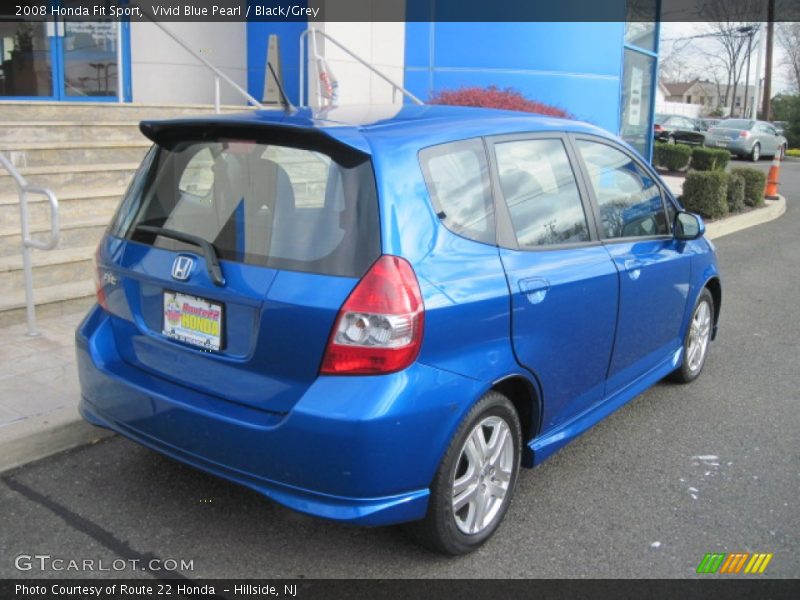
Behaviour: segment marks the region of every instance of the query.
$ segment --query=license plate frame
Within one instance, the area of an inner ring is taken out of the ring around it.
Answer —
[[[716,140],[716,146],[719,147],[727,147],[729,144],[730,143],[726,140]]]
[[[174,290],[164,289],[162,293],[162,334],[169,338],[183,343],[206,352],[219,352],[224,350],[225,316],[225,304],[202,297]],[[186,322],[183,318],[187,305],[194,310],[190,317],[194,317],[198,320],[193,323]],[[218,333],[213,332],[215,322],[218,328]],[[198,327],[204,327],[209,331],[203,331]]]

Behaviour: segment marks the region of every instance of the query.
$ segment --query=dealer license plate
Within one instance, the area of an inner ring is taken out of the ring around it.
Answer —
[[[223,311],[223,305],[203,298],[172,291],[164,291],[163,298],[163,325],[162,332],[165,336],[212,351],[219,351],[222,345]]]

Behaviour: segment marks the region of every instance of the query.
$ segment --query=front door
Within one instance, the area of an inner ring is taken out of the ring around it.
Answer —
[[[127,73],[120,69],[120,64],[127,65],[128,24],[111,21],[85,21],[53,15],[52,9],[75,7],[81,4],[76,0],[52,0],[48,3],[24,0],[20,3],[20,18],[0,21],[0,100],[117,101],[121,90],[127,87]],[[40,20],[41,12],[48,16],[45,20]],[[105,4],[111,5],[110,0],[105,0]],[[128,94],[122,91],[124,100]]]
[[[498,197],[498,219],[508,220],[506,240],[501,239],[500,254],[510,289],[512,309],[512,340],[517,359],[539,378],[545,399],[542,426],[543,433],[565,424],[602,400],[614,336],[617,313],[618,275],[611,258],[597,238],[591,215],[585,210],[584,199],[564,138],[554,136],[500,138],[493,143]]]
[[[612,395],[672,357],[682,346],[680,329],[686,309],[690,280],[691,257],[684,253],[683,243],[675,240],[671,233],[672,212],[665,205],[662,191],[650,171],[623,148],[599,140],[578,138],[575,142],[599,213],[600,233],[619,273],[619,314],[613,355],[609,368],[606,396]]]

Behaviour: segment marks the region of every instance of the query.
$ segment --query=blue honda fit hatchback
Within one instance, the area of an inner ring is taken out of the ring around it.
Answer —
[[[83,417],[181,461],[252,488],[294,510],[366,526],[408,522],[411,533],[428,546],[453,555],[473,550],[494,533],[508,509],[520,466],[532,467],[666,375],[687,383],[700,375],[715,331],[722,297],[715,254],[700,218],[685,212],[646,162],[618,138],[587,124],[484,109],[414,106],[383,117],[367,109],[264,111],[221,117],[144,122],[140,130],[155,143],[134,178],[97,252],[97,301],[76,332]]]

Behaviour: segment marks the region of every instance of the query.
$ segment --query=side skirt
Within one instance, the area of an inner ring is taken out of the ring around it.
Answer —
[[[534,465],[538,465],[563,447],[615,411],[654,385],[681,365],[683,349],[682,346],[661,363],[632,383],[555,429],[544,434],[529,442],[528,446],[534,454]]]

